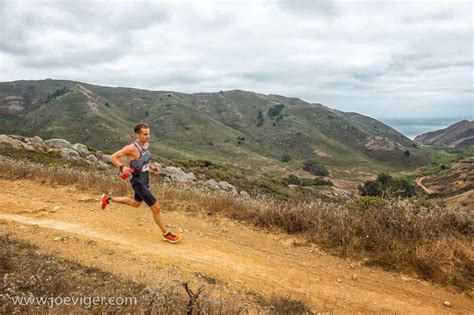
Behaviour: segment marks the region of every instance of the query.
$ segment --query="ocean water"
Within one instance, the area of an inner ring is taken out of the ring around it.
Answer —
[[[470,120],[474,119],[473,117],[450,117],[448,118],[382,118],[375,118],[378,120],[390,126],[403,134],[411,139],[413,139],[417,136],[424,133],[438,130],[443,129],[451,125],[464,119]]]

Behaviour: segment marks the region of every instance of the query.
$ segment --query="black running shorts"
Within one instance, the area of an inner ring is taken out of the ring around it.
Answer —
[[[134,199],[139,202],[140,202],[144,201],[147,205],[151,207],[153,205],[157,202],[157,200],[152,194],[149,189],[148,185],[147,185],[143,183],[135,183],[131,185],[135,193],[134,195]]]

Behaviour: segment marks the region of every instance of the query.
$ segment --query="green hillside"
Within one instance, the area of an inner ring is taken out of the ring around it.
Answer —
[[[153,137],[151,143],[154,154],[168,160],[207,160],[237,169],[243,174],[263,173],[283,178],[291,173],[307,177],[311,175],[301,170],[305,161],[315,159],[329,170],[331,177],[356,178],[383,171],[392,172],[414,168],[429,163],[430,159],[423,149],[419,148],[409,139],[388,126],[374,119],[353,113],[345,113],[317,104],[310,104],[298,99],[275,95],[266,95],[237,90],[208,93],[187,94],[174,92],[105,87],[70,81],[50,80],[35,81],[20,81],[0,83],[0,133],[22,134],[28,136],[38,135],[45,139],[57,137],[86,144],[92,148],[114,151],[131,141],[133,136],[133,126],[144,120],[150,124]]]

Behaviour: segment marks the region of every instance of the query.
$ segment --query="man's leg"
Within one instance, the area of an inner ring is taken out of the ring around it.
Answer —
[[[168,230],[165,224],[161,215],[161,211],[159,203],[150,191],[148,185],[138,185],[134,187],[135,191],[139,196],[139,198],[145,202],[149,206],[152,211],[152,213],[155,223],[158,225],[162,232],[162,239],[169,242],[174,243],[178,242],[181,238],[179,236],[175,235]]]
[[[149,207],[151,208],[153,215],[154,219],[156,223],[160,228],[163,234],[162,239],[169,242],[174,243],[178,242],[180,240],[180,236],[176,235],[172,233],[167,229],[165,224],[162,218],[160,208],[158,201],[157,201],[151,206]]]
[[[127,205],[138,208],[141,204],[141,201],[138,201],[131,198],[125,197],[111,197],[111,201]]]
[[[150,208],[152,211],[153,216],[154,220],[161,230],[163,234],[167,233],[168,231],[161,215],[161,211],[159,202],[157,200]]]
[[[108,204],[113,201],[122,204],[138,208],[143,200],[140,196],[140,195],[135,192],[134,199],[133,199],[126,197],[111,197],[106,194],[102,194],[102,208],[104,211]]]

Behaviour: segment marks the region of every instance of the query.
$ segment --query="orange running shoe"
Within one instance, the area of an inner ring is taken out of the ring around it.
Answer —
[[[102,193],[101,200],[102,198],[102,202],[101,207],[103,211],[110,202],[111,198],[111,197],[107,196],[109,195],[103,194]]]
[[[175,235],[171,232],[167,232],[167,233],[162,235],[162,239],[171,243],[175,243],[179,241],[180,239],[180,237],[176,235]]]

